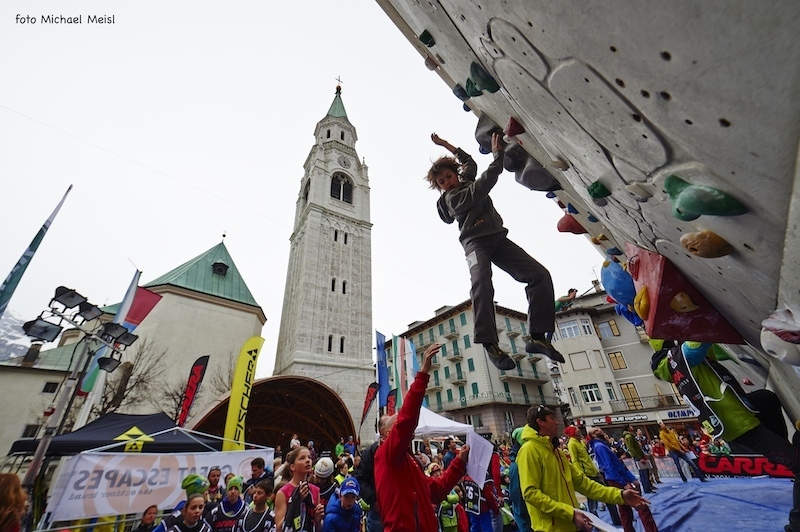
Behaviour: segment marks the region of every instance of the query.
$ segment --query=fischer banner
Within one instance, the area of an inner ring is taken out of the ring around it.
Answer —
[[[47,511],[52,513],[51,520],[59,521],[115,515],[140,514],[144,508],[154,504],[160,509],[172,508],[180,501],[185,499],[185,493],[181,488],[182,479],[191,474],[198,474],[206,477],[210,468],[214,466],[221,468],[223,477],[230,472],[248,479],[251,475],[250,462],[257,457],[263,458],[270,473],[274,455],[274,449],[255,449],[243,451],[182,454],[124,453],[83,453],[69,458],[62,468],[49,501]]]
[[[236,366],[230,395],[224,432],[223,451],[243,450],[245,439],[245,421],[253,386],[258,356],[265,339],[257,336],[247,340],[241,350]]]

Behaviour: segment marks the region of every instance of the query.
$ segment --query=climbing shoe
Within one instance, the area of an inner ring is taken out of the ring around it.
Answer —
[[[543,354],[552,360],[563,363],[565,362],[563,355],[556,350],[548,340],[541,338],[534,338],[526,344],[525,349],[526,353],[538,353]]]
[[[497,343],[486,343],[482,345],[486,350],[490,360],[498,369],[507,371],[516,368],[516,363],[501,349]]]

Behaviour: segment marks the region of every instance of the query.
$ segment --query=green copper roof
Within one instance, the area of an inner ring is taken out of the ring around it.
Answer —
[[[42,350],[34,363],[31,367],[37,369],[60,371],[69,371],[71,363],[73,360],[73,354],[81,348],[75,343],[49,349]],[[0,365],[5,366],[13,366],[22,367],[23,356],[0,361]]]
[[[223,242],[211,249],[145,285],[146,288],[164,285],[171,285],[253,306],[259,307],[241,276]],[[223,276],[215,271],[226,271]],[[220,263],[215,270],[214,265]]]
[[[343,118],[347,119],[347,115],[341,98],[341,87],[337,85],[336,90],[336,94],[334,99],[328,111],[327,116]]]

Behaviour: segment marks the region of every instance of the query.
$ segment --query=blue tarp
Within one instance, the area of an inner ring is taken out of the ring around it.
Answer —
[[[725,478],[719,477],[704,483],[692,478],[686,484],[677,478],[662,478],[663,483],[655,485],[659,488],[655,493],[645,495],[651,502],[651,510],[660,532],[717,532],[742,531],[783,532],[792,503],[793,482],[789,479],[750,477]],[[644,530],[634,509],[635,528],[637,532]],[[609,514],[605,510],[599,516],[608,523],[612,523]]]

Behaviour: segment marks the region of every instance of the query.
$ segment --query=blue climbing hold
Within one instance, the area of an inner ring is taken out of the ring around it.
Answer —
[[[608,294],[618,303],[620,303],[627,307],[633,308],[636,293],[634,283],[631,276],[619,263],[612,260],[606,260],[603,264],[601,271],[601,281]]]
[[[623,254],[623,253],[619,248],[615,247],[611,247],[606,250],[606,253],[610,255],[619,256]]]
[[[590,213],[587,217],[588,221],[594,223],[598,222],[598,220],[594,215]]]
[[[547,191],[546,197],[552,199],[556,198],[556,195],[554,191],[549,191],[548,193]]]
[[[568,203],[567,206],[567,211],[571,214],[577,214],[580,212],[570,203]]]
[[[465,89],[460,84],[456,84],[454,88],[453,87],[453,92],[460,100],[465,101],[469,99],[470,97],[467,93]]]

